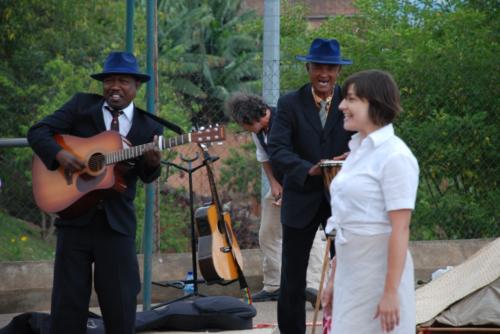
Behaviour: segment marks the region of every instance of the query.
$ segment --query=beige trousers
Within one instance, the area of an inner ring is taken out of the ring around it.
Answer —
[[[262,204],[261,221],[259,232],[259,242],[263,255],[262,271],[263,273],[263,288],[265,291],[272,292],[280,288],[282,242],[282,232],[280,208],[272,204],[273,198],[270,190],[266,195]],[[307,272],[307,287],[318,289],[319,287],[322,266],[322,262],[326,245],[326,241],[323,230],[317,230],[310,254]]]

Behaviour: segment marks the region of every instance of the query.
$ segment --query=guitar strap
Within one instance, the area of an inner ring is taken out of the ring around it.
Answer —
[[[136,108],[135,110],[137,110],[142,114],[147,116],[171,130],[178,134],[183,134],[184,132],[181,127],[174,123],[166,120],[155,115],[151,113],[144,111],[140,109]]]
[[[245,300],[246,300],[248,304],[252,304],[251,294],[245,277],[243,273],[243,271],[239,263],[236,255],[234,252],[234,247],[232,247],[232,242],[231,244],[230,238],[227,233],[225,233],[226,241],[228,245],[229,245],[231,249],[231,253],[236,264],[238,276],[238,280],[240,287],[240,289],[244,291],[245,295]]]
[[[238,275],[238,280],[240,287],[241,290],[243,290],[245,295],[244,298],[248,304],[252,304],[252,302],[251,293],[247,282],[242,269],[240,265],[236,255],[234,252],[234,247],[232,246],[232,242],[230,239],[230,237],[227,232],[225,233],[224,233],[226,241],[230,248],[233,259],[236,264],[237,271]],[[213,157],[207,156],[206,157],[206,161],[211,161],[208,163],[212,163],[214,161]],[[204,150],[204,154],[208,154],[208,152]],[[219,219],[221,219],[220,216]]]
[[[246,300],[248,304],[252,304],[252,300],[250,290],[247,283],[246,279],[240,266],[233,251],[233,248],[231,248],[232,253],[237,267],[239,286],[240,284],[240,289],[244,291],[245,295],[245,300]]]

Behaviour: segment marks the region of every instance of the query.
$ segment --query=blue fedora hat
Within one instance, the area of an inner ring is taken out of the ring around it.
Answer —
[[[296,59],[301,61],[325,64],[336,64],[347,65],[352,64],[352,61],[348,59],[343,59],[341,55],[340,45],[336,39],[328,39],[318,38],[313,41],[309,50],[309,54],[304,56],[296,56]]]
[[[106,59],[104,63],[103,70],[101,73],[92,74],[91,77],[99,81],[103,81],[105,77],[115,74],[123,74],[130,75],[137,78],[140,82],[146,82],[150,80],[150,76],[139,71],[139,66],[137,60],[133,54],[128,52],[111,52]]]

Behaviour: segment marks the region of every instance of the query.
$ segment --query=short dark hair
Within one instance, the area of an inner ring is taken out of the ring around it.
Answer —
[[[266,115],[266,110],[270,108],[263,100],[262,98],[256,95],[240,93],[234,93],[230,99],[226,101],[225,106],[227,111],[234,121],[240,125],[244,124],[251,125],[255,122],[261,121],[259,120]]]
[[[342,89],[343,96],[347,96],[348,89],[352,86],[357,97],[365,99],[369,102],[369,108],[368,112],[370,119],[375,125],[382,126],[386,125],[392,122],[402,110],[400,103],[400,95],[398,87],[391,74],[387,72],[379,70],[368,70],[355,73],[347,78],[344,83]]]

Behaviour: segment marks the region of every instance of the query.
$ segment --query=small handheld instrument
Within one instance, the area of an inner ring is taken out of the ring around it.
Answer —
[[[323,160],[319,164],[323,178],[325,188],[328,192],[331,183],[333,179],[337,174],[340,170],[344,162],[343,160]]]

